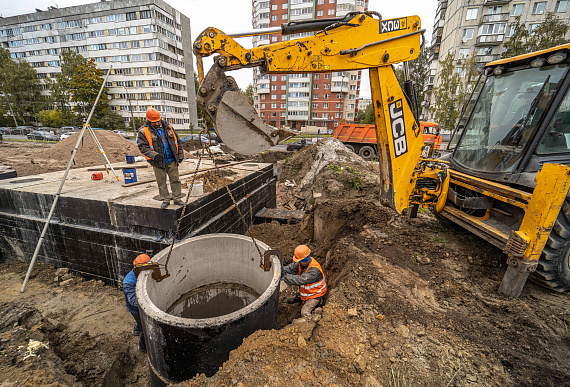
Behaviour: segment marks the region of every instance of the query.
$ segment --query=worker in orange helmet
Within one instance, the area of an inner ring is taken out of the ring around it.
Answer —
[[[123,283],[123,288],[127,309],[132,315],[136,322],[136,325],[133,330],[133,335],[139,335],[139,345],[138,349],[141,351],[146,352],[146,345],[141,322],[136,295],[136,286],[137,278],[132,269],[125,277]],[[150,257],[146,254],[139,254],[133,262],[133,267],[150,261]]]
[[[175,205],[184,205],[182,198],[181,183],[179,175],[178,166],[184,159],[184,151],[179,137],[171,126],[166,120],[162,120],[159,112],[153,108],[149,108],[146,112],[147,121],[139,130],[137,137],[137,145],[149,164],[152,165],[159,190],[159,200],[162,201],[161,208],[166,209],[170,204],[171,197],[166,182],[168,176],[172,193],[172,198]]]
[[[298,285],[300,294],[294,298],[288,300],[288,303],[292,303],[305,302],[300,312],[303,317],[309,316],[315,308],[322,305],[327,288],[325,277],[324,273],[319,263],[311,257],[311,250],[305,245],[300,245],[295,249],[292,263],[282,269],[282,277],[285,283],[289,285]]]

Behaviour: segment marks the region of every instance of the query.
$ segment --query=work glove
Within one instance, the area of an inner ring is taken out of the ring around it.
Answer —
[[[158,154],[154,156],[154,161],[159,162],[160,162],[164,160],[163,156],[159,154]]]

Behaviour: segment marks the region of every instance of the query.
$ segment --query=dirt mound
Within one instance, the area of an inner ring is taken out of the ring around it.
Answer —
[[[94,132],[104,151],[111,163],[125,161],[125,155],[142,156],[136,144],[111,131],[101,130],[95,130]],[[52,163],[63,165],[61,169],[65,169],[70,158],[78,138],[79,134],[76,133],[37,155],[38,158],[47,159]],[[101,157],[94,142],[92,137],[86,132],[83,137],[74,160],[75,162],[74,167],[83,167],[102,164]]]
[[[236,174],[236,172],[230,170],[224,169],[218,170],[211,170],[204,173],[198,174],[196,181],[203,181],[203,189],[204,193],[213,192],[220,188],[224,187],[229,184],[231,184],[234,180],[226,178],[227,176],[231,176]],[[191,184],[193,178],[191,177],[183,182],[187,184]]]
[[[329,198],[359,198],[376,199],[379,195],[379,174],[377,165],[366,161],[348,149],[339,141],[333,138],[326,138],[314,145],[306,147],[286,162],[283,166],[280,176],[278,189],[282,197],[281,203],[285,208],[298,209],[304,207],[309,209],[316,199],[321,200]],[[284,183],[288,180],[296,185],[291,187]]]

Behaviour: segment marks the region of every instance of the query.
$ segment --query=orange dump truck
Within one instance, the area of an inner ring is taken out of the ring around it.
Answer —
[[[367,160],[377,157],[377,146],[375,125],[371,124],[364,124],[348,123],[343,119],[333,132],[333,137],[343,142],[351,150]],[[441,145],[442,139],[440,134],[439,127],[436,123],[420,121],[420,129],[425,143],[434,143],[434,149],[439,149]]]

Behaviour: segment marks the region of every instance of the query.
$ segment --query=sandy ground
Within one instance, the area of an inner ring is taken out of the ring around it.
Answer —
[[[570,386],[570,299],[528,282],[519,299],[508,299],[496,293],[506,266],[505,257],[499,250],[464,230],[439,223],[431,214],[421,213],[417,219],[402,218],[365,193],[368,188],[353,184],[356,176],[374,187],[373,167],[358,167],[359,161],[336,159],[328,163],[345,169],[326,168],[304,189],[298,177],[306,176],[321,153],[309,146],[289,161],[295,173],[285,176],[295,179],[296,187],[287,187],[280,178],[280,195],[289,191],[290,198],[279,197],[280,206],[298,195],[296,206],[308,212],[301,223],[280,225],[276,222],[252,226],[252,231],[257,238],[291,256],[296,244],[307,243],[325,270],[328,286],[325,304],[309,319],[300,319],[300,305],[285,303],[296,291],[291,287],[281,294],[277,330],[258,332],[247,338],[213,377],[198,376],[183,385],[192,386]],[[38,266],[26,292],[18,293],[27,266],[20,263],[0,263],[0,385],[148,385],[148,374],[145,355],[136,351],[137,338],[130,334],[134,323],[125,308],[121,291],[96,282],[73,279],[46,265]],[[31,339],[48,345],[25,359]]]

